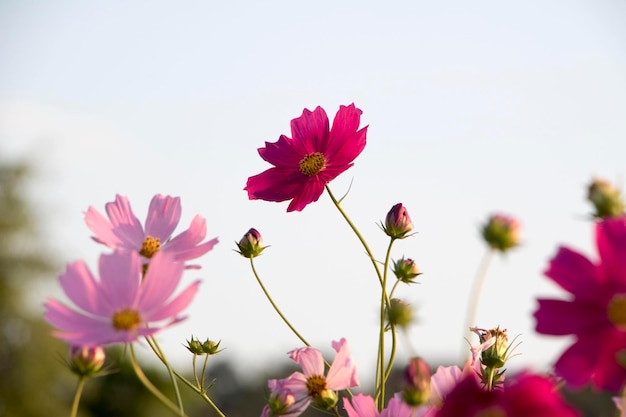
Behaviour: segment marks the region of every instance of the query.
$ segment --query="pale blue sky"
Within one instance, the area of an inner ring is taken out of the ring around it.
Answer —
[[[537,296],[561,294],[540,274],[561,242],[595,255],[584,188],[594,174],[623,183],[626,165],[626,4],[621,1],[539,1],[513,2],[481,1],[304,2],[288,1],[183,2],[4,1],[0,5],[0,151],[5,159],[26,155],[36,160],[41,178],[32,191],[50,242],[64,262],[84,258],[93,268],[103,248],[90,241],[82,214],[91,204],[100,209],[118,193],[128,196],[141,218],[153,193],[180,195],[183,206],[182,230],[196,213],[207,217],[209,237],[219,236],[221,243],[201,261],[204,269],[187,275],[206,279],[191,312],[191,320],[160,334],[164,345],[174,359],[187,360],[180,343],[191,334],[222,340],[224,359],[241,360],[255,369],[271,361],[288,361],[285,352],[299,345],[263,298],[245,261],[233,252],[234,242],[253,225],[272,246],[256,264],[275,300],[306,337],[325,351],[333,339],[348,337],[365,379],[373,372],[376,331],[377,281],[359,245],[326,196],[300,213],[285,213],[286,205],[248,200],[243,188],[247,177],[268,168],[255,149],[289,131],[289,120],[321,104],[332,118],[339,105],[353,102],[363,110],[363,125],[369,124],[368,145],[351,169],[331,184],[337,196],[354,180],[344,206],[382,259],[387,241],[376,225],[395,202],[405,203],[419,234],[397,244],[393,257],[414,257],[423,269],[422,284],[398,293],[418,309],[419,323],[408,332],[412,346],[429,361],[456,360],[461,345],[467,295],[484,249],[476,229],[493,210],[517,215],[524,224],[524,245],[504,259],[497,258],[490,269],[477,323],[482,327],[503,326],[523,341],[511,366],[547,369],[567,341],[534,335],[532,314]],[[53,276],[50,285],[35,289],[33,298],[40,304],[48,293],[59,292]],[[400,361],[409,353],[402,345]]]

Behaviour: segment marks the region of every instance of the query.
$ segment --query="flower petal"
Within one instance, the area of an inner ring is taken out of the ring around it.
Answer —
[[[295,169],[299,170],[299,162],[309,153],[306,147],[298,144],[296,141],[282,134],[276,142],[265,142],[265,147],[257,150],[262,159],[279,168]]]
[[[308,178],[297,170],[290,168],[271,168],[257,175],[249,177],[245,189],[248,193],[249,199],[261,199],[267,201],[280,202],[292,199],[301,190]]]
[[[360,393],[353,396],[350,402],[345,396],[343,400],[344,407],[349,417],[377,417],[379,414],[374,401],[371,396]]]
[[[113,226],[110,221],[105,218],[102,214],[92,207],[89,207],[85,215],[85,221],[88,227],[95,235],[91,238],[97,242],[113,248],[116,247],[122,247],[128,243],[118,237],[113,230]]]
[[[175,237],[163,247],[163,251],[170,252],[175,254],[175,259],[179,261],[185,261],[199,257],[211,250],[219,240],[214,239],[201,245],[198,244],[206,237],[206,220],[197,214],[193,219],[188,229]]]
[[[138,298],[137,305],[138,309],[143,313],[148,313],[160,308],[173,294],[181,279],[184,269],[184,263],[175,261],[174,255],[159,250],[152,259],[143,280]]]
[[[321,352],[317,349],[310,347],[305,347],[290,351],[289,354],[290,358],[301,366],[303,373],[306,377],[310,377],[314,375],[323,376],[324,374],[324,361]]]
[[[297,211],[301,211],[309,204],[318,200],[325,188],[326,183],[320,180],[320,176],[316,176],[310,178],[297,194],[293,198],[288,207],[286,212]]]
[[[608,327],[612,326],[608,319],[606,312],[606,305],[601,305],[576,301],[570,301],[550,299],[537,299],[539,306],[534,315],[536,322],[536,331],[541,334],[560,335],[566,335],[573,334],[578,335],[593,331],[600,327]]]
[[[140,249],[145,237],[142,226],[132,210],[127,197],[116,195],[116,201],[105,204],[105,209],[111,221],[113,231],[123,243],[123,248],[128,249],[135,248]]]
[[[188,307],[193,300],[199,288],[200,283],[199,279],[190,285],[178,295],[166,304],[146,313],[144,318],[149,322],[156,322],[177,316],[181,311]],[[183,318],[176,318],[176,321],[181,321]]]
[[[366,145],[366,140],[367,126],[357,131],[360,123],[360,117],[363,112],[352,104],[348,106],[341,106],[334,118],[327,149],[324,154],[328,157],[328,166],[342,166],[350,163],[362,152]]]
[[[597,267],[583,255],[566,247],[561,247],[549,264],[548,268],[545,272],[545,275],[550,278],[565,290],[573,294],[578,298],[583,300],[587,299],[592,300],[596,299],[598,292],[603,290],[603,284]]]
[[[354,361],[350,354],[349,345],[345,338],[343,338],[338,341],[333,341],[332,344],[333,348],[337,353],[333,362],[331,365],[326,379],[328,388],[334,390],[341,390],[358,386],[359,382],[357,375],[357,369]]]
[[[99,268],[101,287],[101,295],[105,300],[108,306],[115,310],[122,308],[134,308],[136,305],[136,301],[141,280],[142,268],[142,264],[140,256],[135,252],[129,252],[117,251],[111,254],[104,254],[99,257]]]
[[[149,207],[145,225],[145,234],[154,237],[159,238],[162,244],[171,236],[180,220],[182,208],[179,197],[164,196],[160,194],[156,194],[151,201]]]
[[[78,261],[68,265],[65,272],[59,276],[61,286],[68,297],[74,304],[83,310],[94,315],[105,316],[111,311],[111,307],[106,299],[101,297],[99,284],[95,279],[83,261]]]
[[[303,110],[302,116],[291,121],[291,128],[295,146],[301,147],[300,150],[306,152],[301,157],[317,152],[321,152],[326,156],[325,152],[328,146],[329,132],[329,121],[324,109],[319,106],[312,112],[307,109]]]
[[[626,215],[620,217],[607,219],[596,224],[596,240],[600,257],[603,261],[601,266],[604,279],[616,287],[618,291],[624,291],[626,288]]]

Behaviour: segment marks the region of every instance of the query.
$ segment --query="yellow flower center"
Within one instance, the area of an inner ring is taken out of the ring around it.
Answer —
[[[314,397],[320,396],[322,392],[326,389],[326,380],[324,376],[317,375],[313,375],[307,379],[306,384],[308,391],[309,396]]]
[[[134,330],[141,322],[141,318],[139,312],[135,310],[124,309],[117,312],[113,314],[112,321],[113,327],[117,330],[121,331],[125,331]]]
[[[315,176],[326,167],[326,159],[320,152],[316,152],[309,155],[307,155],[299,162],[300,172],[308,176]]]
[[[493,406],[486,409],[480,411],[474,416],[477,417],[507,417],[507,414],[501,407],[497,406]]]
[[[142,244],[142,248],[139,252],[143,257],[151,258],[160,248],[160,242],[159,238],[156,238],[151,236],[147,236]]]
[[[626,294],[616,294],[609,303],[607,309],[607,314],[610,321],[615,325],[622,328],[626,328]]]

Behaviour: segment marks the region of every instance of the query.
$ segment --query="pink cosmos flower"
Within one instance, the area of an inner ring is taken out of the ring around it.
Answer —
[[[284,379],[273,379],[268,381],[268,386],[270,393],[267,404],[262,411],[261,417],[272,417],[276,416],[287,417],[296,417],[303,413],[308,406],[309,402],[308,400],[298,399],[289,388],[290,384],[289,378]]]
[[[480,382],[473,375],[468,375],[456,385],[454,389],[449,393],[441,409],[436,412],[435,417],[466,417],[489,416],[524,417],[574,417],[579,415],[574,408],[567,404],[558,393],[552,381],[542,376],[525,372],[507,380],[502,389],[489,391],[483,388]]]
[[[282,134],[277,142],[272,143],[266,142],[265,147],[258,149],[260,156],[274,167],[248,179],[246,187],[249,199],[258,199],[277,202],[291,200],[287,211],[301,211],[307,205],[318,200],[328,183],[353,165],[353,161],[362,151],[366,144],[366,135],[367,127],[357,130],[359,126],[361,111],[352,104],[348,106],[340,106],[330,130],[328,117],[322,108],[318,107],[312,112],[305,108],[302,116],[291,121],[292,139]]]
[[[85,215],[85,220],[90,230],[95,234],[92,238],[97,242],[105,245],[115,250],[134,251],[142,256],[144,265],[148,263],[154,254],[160,251],[174,254],[175,259],[179,261],[186,261],[200,257],[212,249],[218,242],[217,237],[204,243],[199,243],[206,237],[206,220],[198,214],[193,218],[189,228],[175,237],[171,237],[180,220],[181,214],[180,198],[157,194],[151,200],[144,228],[133,212],[127,197],[117,195],[115,201],[106,204],[105,209],[109,219],[107,219],[94,208],[90,206]],[[188,265],[187,268],[198,269],[199,265]]]
[[[332,341],[332,347],[337,352],[328,372],[325,376],[324,360],[321,352],[317,349],[310,347],[299,348],[289,352],[289,357],[302,367],[302,372],[294,372],[289,377],[271,383],[278,384],[284,389],[293,394],[295,403],[304,410],[313,400],[318,407],[329,409],[335,406],[338,399],[336,391],[359,386],[356,365],[350,354],[348,343],[343,337],[340,341]]]
[[[392,397],[389,401],[386,408],[379,413],[372,397],[362,394],[353,395],[351,402],[346,398],[343,399],[344,407],[349,417],[421,417],[425,415],[420,412],[418,408],[411,407],[404,402],[397,396]]]
[[[536,331],[543,334],[556,335],[575,335],[575,342],[560,356],[555,365],[555,372],[573,387],[578,388],[590,383],[594,387],[614,392],[619,391],[626,379],[626,217],[612,218],[594,224],[599,258],[595,263],[578,252],[562,246],[550,263],[545,275],[572,295],[565,300],[549,299],[538,299],[538,308],[534,314],[536,321]]]
[[[59,278],[62,287],[69,300],[75,304],[78,309],[72,309],[50,297],[45,304],[45,319],[56,328],[55,336],[73,345],[96,346],[121,342],[128,343],[136,341],[139,337],[152,335],[161,329],[185,319],[178,314],[189,305],[196,293],[200,282],[196,281],[173,298],[173,293],[180,281],[184,268],[183,263],[175,261],[172,255],[164,252],[155,254],[145,275],[142,272],[143,268],[140,256],[135,252],[117,251],[111,254],[101,255],[99,262],[99,280],[95,278],[84,263],[80,261],[69,264],[65,272]]]

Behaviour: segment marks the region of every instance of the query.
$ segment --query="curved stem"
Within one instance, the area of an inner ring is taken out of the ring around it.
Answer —
[[[182,417],[187,417],[183,410],[181,410],[173,403],[160,391],[152,384],[143,372],[141,368],[138,364],[135,354],[133,345],[131,343],[129,346],[132,366],[135,373],[142,384],[160,401],[171,411],[176,414]]]
[[[194,379],[197,385],[200,386],[201,386],[200,381],[197,374],[197,363],[196,365],[198,355],[194,354],[193,355],[192,362],[192,366]]]
[[[253,259],[251,256],[250,260],[250,264],[254,275],[257,281],[265,295],[268,300],[276,312],[281,318],[283,321],[291,330],[306,346],[311,346],[304,338],[293,326],[283,314],[275,303],[263,284],[258,274],[254,265]]]
[[[72,417],[76,417],[78,412],[78,408],[83,389],[87,379],[87,377],[83,375],[81,375],[78,380],[77,385],[74,396],[70,416]]]
[[[172,368],[154,336],[151,336],[150,338],[156,349],[159,353],[160,359],[167,369],[176,397],[177,403],[181,413],[184,413],[183,403],[179,388]]]
[[[204,387],[206,371],[207,366],[208,362],[209,354],[206,354],[203,364],[201,376],[202,377],[201,382],[199,385],[200,390],[203,392],[205,391],[205,387]]]
[[[495,249],[489,248],[484,255],[474,280],[472,291],[468,303],[468,308],[466,316],[466,321],[463,334],[464,334],[469,338],[470,334],[469,328],[473,326],[476,319],[477,311],[483,286],[486,278],[488,268]],[[462,360],[464,361],[468,354],[466,349],[463,349],[461,353]]]

